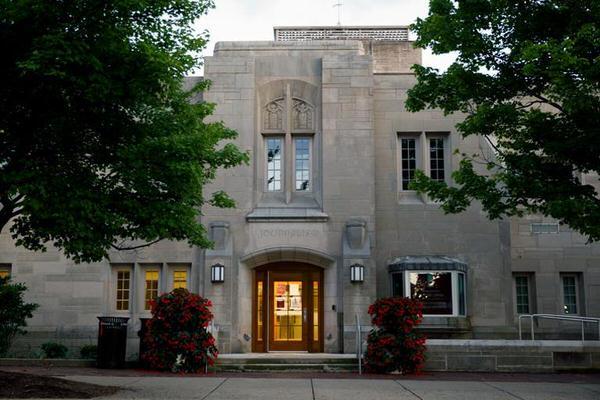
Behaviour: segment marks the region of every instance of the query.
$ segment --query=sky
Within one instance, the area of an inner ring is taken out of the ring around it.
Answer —
[[[419,17],[423,18],[427,16],[429,0],[215,0],[216,8],[211,10],[196,23],[197,31],[208,30],[210,34],[210,42],[202,55],[208,56],[212,55],[215,43],[221,41],[273,40],[273,26],[338,25],[338,8],[333,5],[341,2],[340,19],[342,25],[409,25]],[[423,64],[444,70],[451,64],[454,56],[448,55],[436,56],[426,49],[423,54]]]

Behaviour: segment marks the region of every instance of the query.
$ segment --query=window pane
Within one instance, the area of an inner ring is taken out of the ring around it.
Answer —
[[[529,280],[527,276],[516,276],[515,280],[516,298],[517,314],[530,314],[529,297]]]
[[[423,304],[423,313],[431,315],[450,315],[453,313],[452,302],[452,281],[450,272],[444,272],[422,273],[410,272],[410,285],[411,297],[420,300]]]
[[[125,311],[129,310],[129,299],[130,291],[129,293],[130,281],[130,271],[117,271],[117,289],[116,294],[117,298],[116,305],[116,310],[121,311]]]
[[[575,276],[563,276],[562,280],[563,282],[563,292],[564,314],[577,314],[577,280]]]
[[[416,168],[416,139],[412,138],[405,138],[401,140],[401,148],[402,182],[402,190],[409,190],[409,185],[414,179],[414,175]]]
[[[262,342],[263,338],[263,282],[258,280],[257,285],[257,340]]]
[[[270,138],[266,140],[267,166],[267,191],[281,191],[282,162],[282,138]]]
[[[8,278],[10,274],[10,271],[5,269],[1,269],[3,270],[0,270],[0,278]]]
[[[458,285],[459,307],[459,315],[466,315],[466,300],[465,279],[465,275],[459,272],[458,277]]]
[[[306,191],[310,190],[310,147],[311,142],[310,138],[297,138],[294,140],[295,144],[295,189],[298,191]]]
[[[274,323],[274,341],[302,341],[302,326],[302,281],[274,281],[273,303],[275,307],[274,314],[275,318]]]
[[[444,161],[444,138],[435,138],[429,140],[430,146],[430,175],[431,179],[437,181],[442,182],[445,180]]]
[[[146,271],[145,276],[145,304],[144,310],[151,310],[151,302],[157,299],[158,295],[158,287],[159,271]]]
[[[403,273],[393,273],[391,277],[392,279],[392,296],[395,297],[400,297],[404,296],[404,294]]]
[[[319,281],[313,281],[313,341],[318,343],[319,339]]]
[[[182,289],[187,289],[187,272],[186,270],[182,270],[180,271],[174,271],[173,274],[173,289],[184,288]]]

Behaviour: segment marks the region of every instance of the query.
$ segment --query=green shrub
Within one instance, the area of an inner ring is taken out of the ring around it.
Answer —
[[[44,358],[49,358],[53,359],[60,358],[66,358],[67,351],[68,351],[67,347],[59,343],[48,342],[43,344],[42,344],[41,348],[44,353]]]
[[[25,285],[21,283],[10,283],[9,278],[0,278],[0,357],[5,356],[9,349],[13,339],[18,334],[25,334],[26,332],[23,328],[27,326],[26,319],[31,318],[33,311],[39,306],[36,304],[24,302],[23,296],[27,289]]]
[[[96,359],[97,357],[97,346],[95,345],[84,345],[80,350],[80,352],[81,358],[86,359]]]

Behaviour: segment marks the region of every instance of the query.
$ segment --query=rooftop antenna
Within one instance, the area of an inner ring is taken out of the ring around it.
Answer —
[[[341,12],[341,8],[343,5],[344,4],[339,1],[333,5],[334,8],[337,7],[338,15],[338,19],[337,26],[341,26],[341,18],[340,20]]]

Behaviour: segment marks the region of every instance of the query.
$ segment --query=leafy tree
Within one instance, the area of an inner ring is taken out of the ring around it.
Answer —
[[[18,334],[23,334],[27,332],[23,329],[27,324],[26,319],[31,318],[33,312],[39,305],[31,303],[25,303],[23,296],[27,289],[25,285],[21,283],[10,283],[8,278],[0,278],[0,357],[5,356],[14,338]]]
[[[207,43],[207,34],[196,35],[191,25],[213,5],[213,0],[101,1],[0,0],[0,171],[0,229],[12,222],[10,230],[17,244],[31,250],[44,250],[46,243],[50,243],[78,262],[101,260],[111,248],[130,249],[148,245],[162,239],[185,240],[191,245],[209,246],[205,231],[199,222],[200,210],[205,203],[218,207],[233,207],[235,202],[221,191],[204,198],[203,187],[213,179],[218,168],[230,168],[248,160],[248,156],[231,143],[222,145],[221,141],[235,138],[236,133],[219,122],[203,122],[213,112],[214,104],[191,101],[210,85],[205,80],[185,91],[183,76],[200,65],[199,52]]]
[[[458,186],[452,187],[431,180],[418,172],[414,187],[442,203],[443,210],[450,213],[462,212],[474,200],[480,201],[491,219],[536,212],[553,217],[579,231],[593,241],[600,239],[600,205],[597,175],[600,171],[600,3],[596,0],[431,0],[428,18],[417,20],[413,27],[418,37],[416,42],[419,47],[431,47],[436,54],[457,52],[457,59],[444,73],[421,66],[413,66],[418,82],[410,91],[406,105],[411,112],[429,108],[440,108],[446,113],[461,112],[467,114],[465,120],[457,125],[457,130],[464,136],[477,135],[486,139],[496,155],[492,157],[465,155],[453,177]],[[583,182],[580,174],[592,174],[593,182]]]

